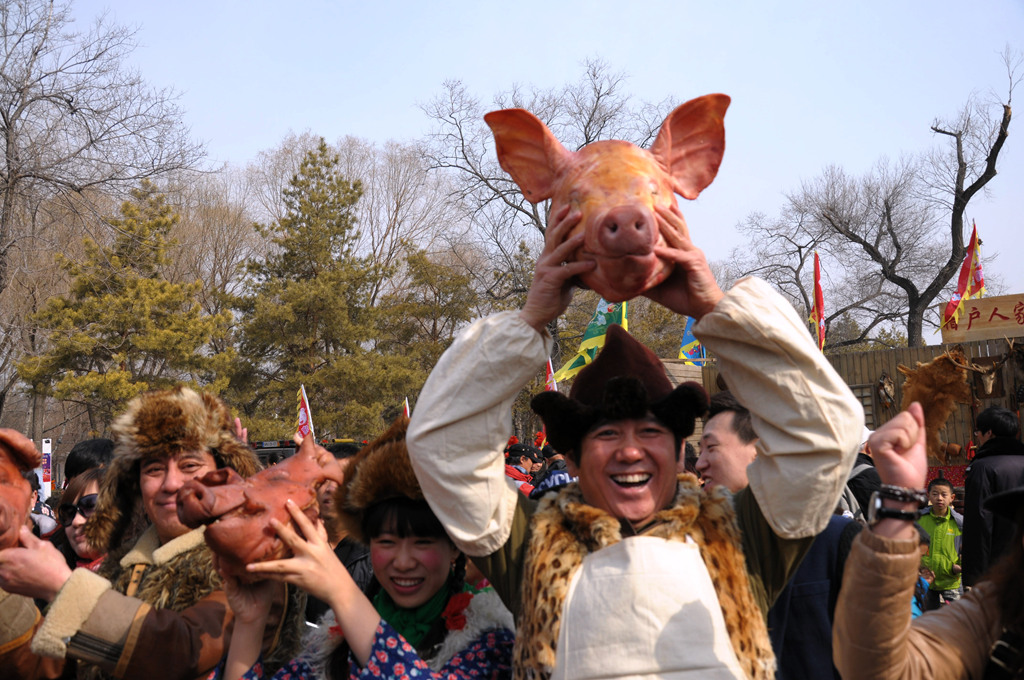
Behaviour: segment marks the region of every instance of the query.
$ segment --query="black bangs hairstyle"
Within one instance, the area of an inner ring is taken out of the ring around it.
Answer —
[[[441,523],[424,500],[416,500],[405,497],[393,497],[370,506],[365,513],[361,527],[364,536],[369,540],[377,537],[384,533],[392,533],[401,538],[410,536],[451,540]]]
[[[415,500],[405,496],[397,496],[380,501],[368,507],[363,516],[361,528],[368,545],[371,540],[386,532],[395,534],[400,538],[413,537],[451,540],[444,528],[425,500]],[[418,651],[423,658],[429,658],[437,653],[448,634],[445,617],[437,617],[419,645]],[[335,647],[328,660],[329,678],[350,678],[349,649],[347,641],[343,642]],[[463,592],[466,573],[466,556],[459,551],[445,585],[451,594]],[[382,588],[375,575],[365,594],[372,600]]]

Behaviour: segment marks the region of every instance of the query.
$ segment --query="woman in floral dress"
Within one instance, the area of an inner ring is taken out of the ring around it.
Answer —
[[[271,596],[281,581],[294,584],[328,603],[332,610],[305,641],[303,651],[274,676],[276,680],[305,679],[342,680],[346,678],[511,678],[513,618],[492,589],[479,591],[465,584],[465,557],[458,551],[425,501],[409,464],[405,443],[406,417],[400,417],[384,435],[360,452],[346,471],[345,482],[337,492],[338,519],[355,538],[369,544],[377,589],[369,598],[363,594],[329,546],[324,525],[312,522],[289,500],[288,507],[299,531],[275,522],[279,537],[295,553],[292,558],[249,565],[248,570],[266,580],[248,586],[228,578],[228,597],[235,614],[235,627],[223,674],[226,680],[263,678],[259,655]]]

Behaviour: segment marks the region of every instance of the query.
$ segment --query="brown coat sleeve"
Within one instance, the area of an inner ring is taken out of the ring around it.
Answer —
[[[61,676],[65,663],[63,659],[54,659],[37,655],[30,650],[31,639],[42,622],[42,617],[30,598],[0,591],[0,678],[16,678],[26,680],[53,679]]]
[[[229,644],[233,618],[223,590],[213,590],[182,611],[156,607],[110,589],[108,580],[78,568],[50,607],[47,618],[33,641],[33,652],[54,658],[66,657],[96,665],[115,677],[142,680],[157,678],[187,680],[206,675],[219,663]],[[279,625],[285,618],[285,592],[283,587],[272,608],[263,648],[266,652],[279,634]],[[300,621],[294,613],[288,620]]]
[[[991,646],[1001,633],[998,605],[991,584],[983,582],[955,604],[923,615],[912,622],[911,603],[920,560],[917,540],[889,540],[867,530],[861,532],[855,541],[846,565],[833,628],[834,662],[844,680],[932,679],[936,680],[981,679]]]
[[[223,591],[215,591],[181,612],[152,607],[111,590],[103,594],[86,621],[68,644],[68,656],[94,664],[116,677],[127,678],[173,678],[187,680],[205,675],[218,664],[226,650],[229,638],[232,616]],[[125,618],[125,612],[131,612],[131,618]]]
[[[180,612],[143,605],[136,609],[133,621],[114,635],[110,635],[108,622],[117,616],[116,612],[125,611],[125,605],[138,602],[111,590],[105,593],[79,632],[70,639],[68,655],[97,665],[118,678],[145,680],[160,678],[171,680],[187,680],[204,677],[215,668],[226,654],[233,626],[233,615],[223,590],[217,590],[202,598],[194,605]],[[268,654],[277,639],[278,626],[285,617],[284,588],[272,607],[263,642],[263,651]]]

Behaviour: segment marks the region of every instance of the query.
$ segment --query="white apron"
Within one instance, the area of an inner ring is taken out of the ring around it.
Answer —
[[[636,535],[589,554],[572,578],[563,608],[553,680],[589,680],[599,678],[741,679],[745,677],[732,648],[715,590],[696,544],[688,536],[686,543]]]

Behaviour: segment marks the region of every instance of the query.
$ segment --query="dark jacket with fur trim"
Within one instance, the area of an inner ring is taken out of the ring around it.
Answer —
[[[124,555],[109,555],[101,575],[77,568],[49,608],[46,619],[33,640],[32,651],[45,656],[82,660],[78,677],[92,679],[111,677],[147,680],[158,677],[185,680],[204,677],[218,664],[229,644],[232,616],[212,562],[212,556],[203,539],[203,529],[197,529],[160,546],[154,529],[150,529]],[[305,598],[297,589],[289,589],[289,595],[276,604],[272,616],[277,625],[268,626],[268,639],[263,642],[272,662],[279,664],[295,653],[302,630]]]

